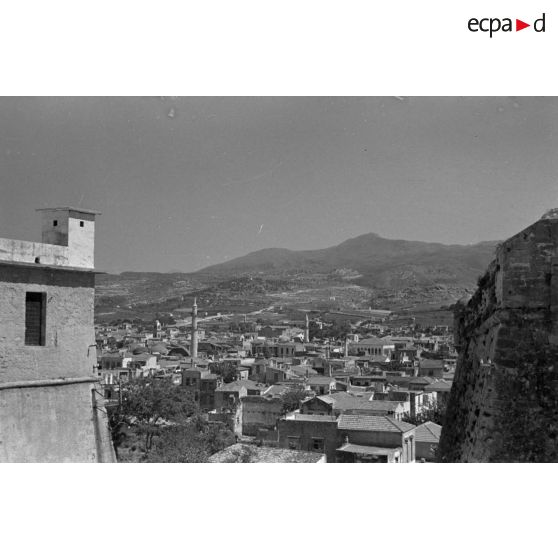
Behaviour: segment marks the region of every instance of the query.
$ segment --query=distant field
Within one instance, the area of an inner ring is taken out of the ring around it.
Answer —
[[[442,326],[453,326],[453,310],[444,310],[428,308],[424,308],[420,309],[418,308],[415,310],[398,313],[399,319],[403,320],[406,318],[414,317],[416,324],[422,327],[432,327],[437,325]]]

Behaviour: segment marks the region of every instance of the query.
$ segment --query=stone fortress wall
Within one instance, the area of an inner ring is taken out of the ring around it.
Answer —
[[[504,242],[497,248],[496,257],[479,281],[477,290],[469,301],[459,301],[455,311],[455,342],[460,354],[440,443],[440,460],[445,462],[558,461],[555,426],[558,422],[558,387],[553,364],[558,355],[558,214],[554,210],[529,227]]]

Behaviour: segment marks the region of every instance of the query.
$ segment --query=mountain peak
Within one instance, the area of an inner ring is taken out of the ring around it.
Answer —
[[[277,248],[264,249],[224,263],[205,268],[196,273],[221,276],[257,274],[267,274],[271,276],[297,274],[329,274],[341,269],[349,269],[359,273],[358,284],[370,286],[391,286],[395,288],[409,286],[429,285],[437,283],[462,283],[473,284],[493,258],[496,242],[487,242],[470,246],[450,245],[417,241],[386,239],[376,233],[370,232],[345,241],[338,245],[324,249],[299,251]]]

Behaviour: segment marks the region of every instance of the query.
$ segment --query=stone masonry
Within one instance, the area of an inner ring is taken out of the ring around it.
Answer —
[[[459,355],[455,378],[449,400],[445,424],[441,435],[439,460],[446,462],[558,461],[557,427],[558,423],[558,367],[558,317],[558,212],[551,211],[538,221],[501,244],[496,250],[496,257],[478,283],[478,289],[470,300],[462,300],[455,307],[455,340]]]

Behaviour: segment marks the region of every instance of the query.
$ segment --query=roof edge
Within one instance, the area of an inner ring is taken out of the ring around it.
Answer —
[[[97,215],[101,215],[100,211],[88,209],[80,208],[69,206],[60,206],[62,207],[40,208],[36,209],[36,211],[74,211],[88,214]]]

